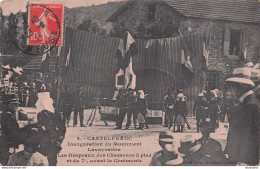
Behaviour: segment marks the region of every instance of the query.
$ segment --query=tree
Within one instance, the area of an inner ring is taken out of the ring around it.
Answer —
[[[93,33],[96,33],[104,35],[106,31],[102,28],[101,28],[99,23],[97,22],[92,22],[92,20],[88,19],[89,20],[84,20],[83,23],[82,23],[77,27],[78,29]]]

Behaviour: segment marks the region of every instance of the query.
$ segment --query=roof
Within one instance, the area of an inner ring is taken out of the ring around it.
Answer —
[[[224,20],[240,22],[255,23],[260,23],[260,2],[256,0],[160,0],[158,1],[163,2],[174,8],[176,10],[183,15],[189,17],[196,17],[210,19]],[[130,0],[117,11],[110,17],[109,16],[108,21],[112,21],[125,10],[127,6],[131,7],[134,1],[142,1],[140,0]]]
[[[42,56],[34,56],[34,57],[27,65],[22,68],[25,70],[40,70],[41,68]],[[52,70],[55,68],[55,57],[51,56],[49,60],[49,69]]]
[[[192,17],[197,17],[211,19],[229,20],[232,21],[243,22],[260,23],[260,2],[256,0],[162,0],[165,2],[169,5],[176,9],[179,12],[185,16]]]

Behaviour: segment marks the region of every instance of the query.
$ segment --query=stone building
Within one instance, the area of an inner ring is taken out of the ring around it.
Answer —
[[[260,62],[260,2],[255,0],[170,0],[130,0],[109,17],[107,21],[113,23],[114,31],[119,27],[127,30],[136,38],[150,38],[155,39],[176,36],[180,36],[179,31],[183,35],[206,32],[210,35],[208,67],[207,76],[207,82],[206,86],[209,88],[222,88],[225,78],[230,75],[230,74],[234,68],[243,65],[246,61]]]

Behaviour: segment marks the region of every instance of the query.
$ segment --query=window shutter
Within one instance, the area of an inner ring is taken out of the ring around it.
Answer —
[[[224,29],[224,37],[223,50],[223,54],[224,56],[228,56],[229,55],[230,41],[230,29]]]
[[[244,60],[246,60],[247,56],[247,49],[249,42],[249,32],[245,30],[242,32],[242,39],[241,54],[241,58]]]

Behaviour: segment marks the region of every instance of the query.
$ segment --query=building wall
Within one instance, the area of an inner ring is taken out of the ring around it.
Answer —
[[[209,59],[209,71],[220,71],[220,84],[223,84],[225,78],[231,74],[233,69],[242,65],[249,61],[255,62],[259,61],[260,45],[260,25],[233,22],[229,21],[211,20],[199,18],[188,18],[182,16],[171,7],[163,3],[157,2],[156,7],[156,18],[153,22],[148,20],[148,14],[149,10],[148,5],[154,2],[141,1],[143,2],[138,2],[119,15],[118,20],[113,25],[122,24],[134,35],[138,34],[138,28],[141,23],[143,23],[147,29],[148,28],[154,25],[158,25],[163,32],[165,28],[166,29],[172,29],[177,23],[179,28],[183,35],[196,33],[211,29],[211,37]],[[234,29],[240,29],[247,32],[249,35],[248,39],[249,43],[247,49],[247,58],[245,61],[239,57],[235,58],[228,57],[223,55],[224,30],[225,28]],[[179,37],[179,34],[174,35]],[[164,36],[159,38],[165,38]]]
[[[145,26],[146,30],[156,25],[158,30],[159,29],[158,33],[162,33],[169,30],[173,29],[177,26],[178,26],[180,21],[180,17],[177,12],[172,9],[172,8],[165,4],[160,2],[144,1],[138,1],[132,6],[131,6],[118,16],[118,20],[114,21],[114,26],[119,25],[123,25],[133,36],[137,36],[140,32],[139,28],[141,24]],[[151,20],[148,18],[149,14],[149,5],[155,4],[153,3],[156,3],[155,8],[155,19]],[[161,37],[155,37],[158,38],[166,38],[166,34]],[[175,33],[170,33],[173,34]]]

